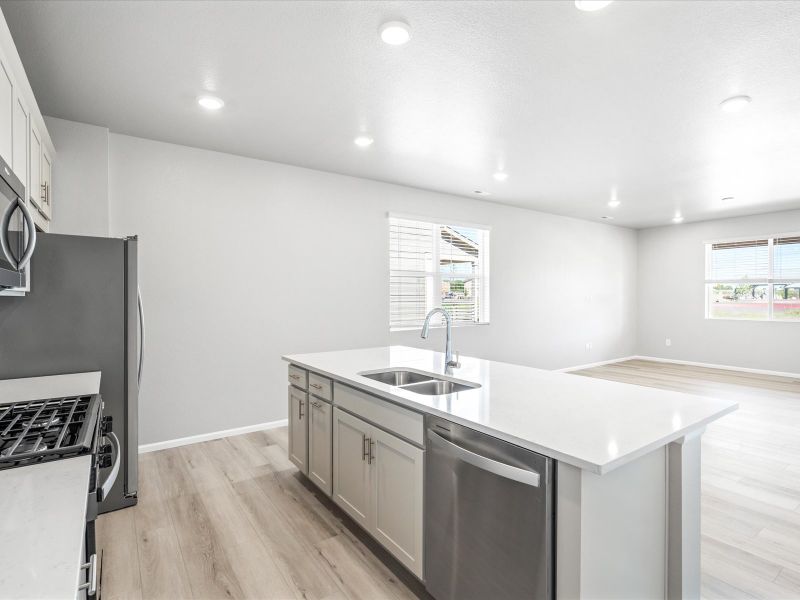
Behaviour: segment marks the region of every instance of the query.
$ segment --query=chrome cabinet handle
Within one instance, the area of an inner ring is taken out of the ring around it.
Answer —
[[[301,421],[304,415],[303,412],[303,407],[305,403],[304,401],[299,401],[298,406],[298,417]]]
[[[322,385],[318,384],[311,383],[310,386],[316,389],[320,390],[322,389]]]
[[[34,251],[36,244],[36,232],[34,223],[31,215],[24,203],[20,198],[16,198],[16,200],[10,203],[3,216],[0,226],[0,246],[6,258],[15,270],[20,271],[24,269],[28,264]],[[27,245],[21,257],[18,261],[10,248],[8,242],[9,230],[12,216],[14,212],[18,207],[21,211],[24,221],[23,235],[26,228],[28,232],[27,241]]]
[[[144,360],[145,346],[145,322],[141,291],[137,285],[137,304],[139,319],[140,342],[139,349],[139,357],[137,377],[137,387],[141,387]]]
[[[470,464],[475,467],[502,477],[538,488],[540,484],[540,474],[534,471],[520,468],[497,461],[470,451],[446,439],[432,430],[428,430],[428,439],[446,454],[455,459]]]
[[[78,590],[87,590],[87,596],[95,596],[97,589],[97,558],[96,554],[92,554],[89,559],[89,563],[82,565],[81,569],[89,569],[87,580],[86,582],[78,586]]]
[[[366,434],[362,434],[362,461],[366,460],[369,453],[369,452],[367,444],[369,440],[369,438],[367,438]]]
[[[294,380],[296,381],[300,379],[300,378],[298,375],[294,374],[289,374],[289,378]]]
[[[371,465],[375,457],[373,452],[375,445],[375,441],[373,441],[370,437],[369,440],[369,451],[368,464],[370,464]]]
[[[115,457],[111,472],[98,490],[98,501],[102,502],[109,494],[117,478],[119,471],[121,459],[121,452],[120,443],[115,433],[110,431],[106,435],[111,441]]]

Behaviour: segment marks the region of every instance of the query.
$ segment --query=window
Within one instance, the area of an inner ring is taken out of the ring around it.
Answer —
[[[467,226],[441,224],[398,217],[389,215],[390,243],[390,326],[391,330],[421,327],[427,312],[436,307],[442,307],[450,313],[454,325],[489,323],[489,293],[488,270],[489,230]]]
[[[800,236],[778,236],[749,240],[706,244],[707,265],[706,274],[706,318],[789,321],[800,321]]]

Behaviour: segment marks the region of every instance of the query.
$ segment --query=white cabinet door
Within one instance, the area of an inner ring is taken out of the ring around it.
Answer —
[[[365,529],[370,530],[371,495],[370,484],[370,466],[367,460],[366,443],[372,428],[365,422],[334,406],[333,429],[333,499],[340,507]]]
[[[310,396],[308,413],[309,441],[308,472],[309,478],[329,496],[332,494],[332,408],[330,404],[320,399]]]
[[[303,474],[308,474],[308,463],[307,459],[308,443],[307,394],[299,389],[289,386],[289,402],[288,406],[289,414],[289,439],[288,450],[289,458],[298,468]]]
[[[371,516],[371,534],[415,575],[422,579],[423,561],[423,450],[377,428],[373,428],[370,434],[371,446],[372,505]]]
[[[27,192],[29,185],[29,165],[30,157],[28,149],[29,147],[29,111],[22,97],[17,95],[14,102],[13,133],[13,170],[25,187],[26,191],[26,196],[24,199],[27,203]]]
[[[43,212],[48,219],[52,219],[51,198],[52,160],[45,148],[43,146],[41,157],[41,194],[42,202],[41,207]]]
[[[30,178],[28,192],[28,196],[37,208],[42,209],[41,190],[41,157],[42,149],[41,136],[33,123],[31,123],[29,140],[30,142],[29,152],[30,160]]]
[[[13,167],[13,135],[14,103],[14,87],[13,80],[7,65],[0,59],[0,156]]]

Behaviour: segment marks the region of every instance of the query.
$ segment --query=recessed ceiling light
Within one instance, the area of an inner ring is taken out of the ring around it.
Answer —
[[[719,106],[724,112],[733,113],[738,112],[749,106],[752,101],[752,98],[746,95],[733,96],[722,101]]]
[[[588,12],[598,11],[606,7],[611,4],[613,0],[575,0],[575,6],[580,10]]]
[[[490,196],[491,194],[490,192],[479,190],[474,190],[474,194],[479,195],[486,196]]]
[[[601,217],[601,218],[605,220],[614,220],[614,217],[609,215],[605,215]]]
[[[508,173],[502,171],[498,171],[493,174],[493,178],[498,181],[502,182],[507,180],[508,178]]]
[[[213,111],[221,109],[224,105],[224,101],[216,96],[205,95],[198,98],[197,101],[200,106],[208,110],[212,110]]]
[[[672,218],[673,223],[679,223],[683,222],[684,218],[682,215],[678,214],[676,214],[676,216]]]
[[[380,37],[386,44],[393,45],[402,45],[408,42],[411,38],[411,34],[409,25],[400,21],[392,21],[383,24],[380,28]]]
[[[722,197],[721,200],[722,202],[726,202],[734,200],[734,197],[732,196]]]
[[[354,143],[358,146],[362,148],[366,148],[373,144],[374,140],[372,137],[366,135],[362,135],[354,138]]]
[[[618,200],[612,200],[608,202],[608,206],[612,208],[616,208],[622,203]]]

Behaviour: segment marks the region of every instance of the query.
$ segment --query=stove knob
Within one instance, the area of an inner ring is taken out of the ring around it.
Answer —
[[[111,466],[112,464],[112,459],[110,455],[103,455],[99,457],[98,463],[101,469],[102,468],[107,468]]]

